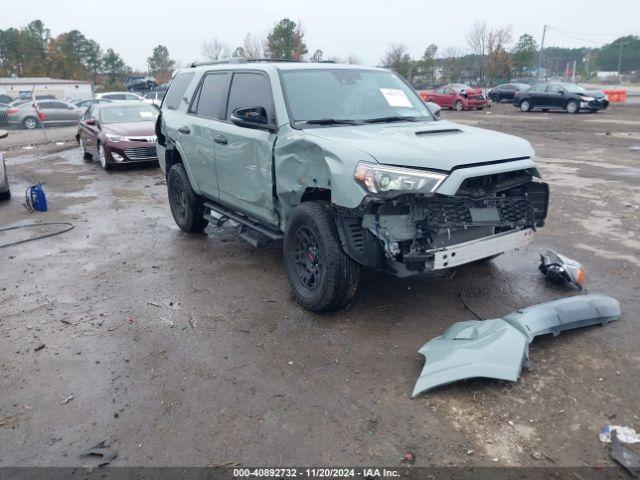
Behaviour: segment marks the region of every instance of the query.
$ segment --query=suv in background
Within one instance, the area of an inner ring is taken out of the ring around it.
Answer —
[[[230,218],[241,225],[239,235],[257,247],[271,241],[283,241],[285,269],[297,301],[314,312],[342,308],[356,293],[361,266],[384,271],[402,277],[440,270],[487,258],[530,243],[536,227],[542,226],[547,213],[548,185],[540,181],[531,144],[517,137],[440,120],[435,113],[401,77],[389,70],[337,64],[244,62],[204,64],[178,70],[166,95],[156,125],[159,163],[166,175],[170,208],[177,225],[185,232],[201,232],[210,222],[219,226]]]
[[[581,110],[594,112],[608,107],[609,103],[608,99],[604,93],[600,91],[588,91],[579,85],[568,83],[549,82],[534,85],[529,89],[519,93],[515,96],[513,105],[522,111],[527,112],[537,108],[544,110],[557,109],[565,110],[570,113],[576,113]]]

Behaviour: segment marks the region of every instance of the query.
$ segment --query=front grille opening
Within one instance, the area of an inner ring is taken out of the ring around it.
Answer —
[[[521,170],[468,178],[464,180],[457,191],[456,196],[476,198],[483,198],[491,196],[495,193],[513,188],[522,185],[531,181],[533,177],[533,173],[531,169]]]

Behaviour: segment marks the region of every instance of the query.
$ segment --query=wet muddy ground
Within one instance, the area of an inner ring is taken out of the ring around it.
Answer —
[[[120,455],[112,465],[339,465],[400,465],[404,452],[415,452],[416,465],[610,465],[608,450],[598,439],[598,431],[609,422],[640,428],[639,348],[640,306],[640,152],[629,149],[640,142],[640,109],[621,106],[599,114],[521,113],[505,104],[486,112],[443,112],[445,118],[524,136],[536,147],[539,167],[553,190],[549,221],[529,248],[503,255],[488,264],[463,267],[442,276],[401,280],[378,273],[366,273],[355,302],[343,312],[322,316],[308,313],[292,301],[278,247],[256,250],[238,238],[234,228],[208,228],[205,235],[185,235],[175,226],[168,208],[164,178],[158,168],[138,168],[106,172],[81,157],[79,150],[12,152],[8,164],[14,199],[0,205],[0,227],[35,221],[72,221],[74,231],[0,251],[0,465],[95,465],[98,461],[78,458],[79,453],[107,437]],[[524,306],[579,293],[570,289],[547,286],[537,270],[538,250],[546,245],[581,261],[587,269],[586,290],[613,295],[621,301],[624,318],[606,327],[594,327],[536,340],[531,349],[535,369],[523,373],[518,384],[478,379],[444,387],[415,400],[409,396],[424,361],[417,348],[455,322],[472,318],[457,297],[464,288],[466,302],[482,317],[495,318]],[[50,211],[30,215],[21,204],[25,185],[45,180]],[[0,244],[26,237],[31,232],[0,233]]]

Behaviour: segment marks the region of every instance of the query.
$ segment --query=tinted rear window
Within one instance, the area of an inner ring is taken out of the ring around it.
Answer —
[[[193,77],[195,72],[186,72],[177,75],[171,83],[162,107],[174,110],[179,107],[185,92]]]
[[[227,73],[206,74],[197,98],[193,105],[192,110],[199,116],[211,118],[219,118],[221,113],[222,108],[226,100],[227,89],[229,74]]]

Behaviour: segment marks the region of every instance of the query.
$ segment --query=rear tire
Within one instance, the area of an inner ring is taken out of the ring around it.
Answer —
[[[22,123],[23,127],[29,130],[32,130],[37,128],[41,125],[38,119],[32,116],[28,116],[23,119]]]
[[[87,151],[82,138],[80,138],[79,141],[81,152],[84,160],[92,160],[93,156],[89,153]]]
[[[343,308],[356,294],[360,275],[360,265],[346,255],[341,246],[334,221],[330,212],[330,204],[322,201],[311,201],[302,204],[295,208],[288,221],[283,245],[285,269],[296,300],[306,309],[316,312],[326,312]]]
[[[208,226],[208,221],[204,217],[205,208],[203,199],[194,192],[183,164],[177,163],[170,168],[167,178],[167,187],[170,207],[174,219],[179,228],[183,231],[189,233],[194,233],[201,232]]]
[[[1,193],[0,194],[0,200],[9,200],[11,197],[11,192],[10,192],[8,179],[6,176],[6,171],[5,174],[5,183],[6,191]]]
[[[531,105],[528,100],[523,100],[520,104],[520,108],[522,112],[529,112],[531,109]]]

